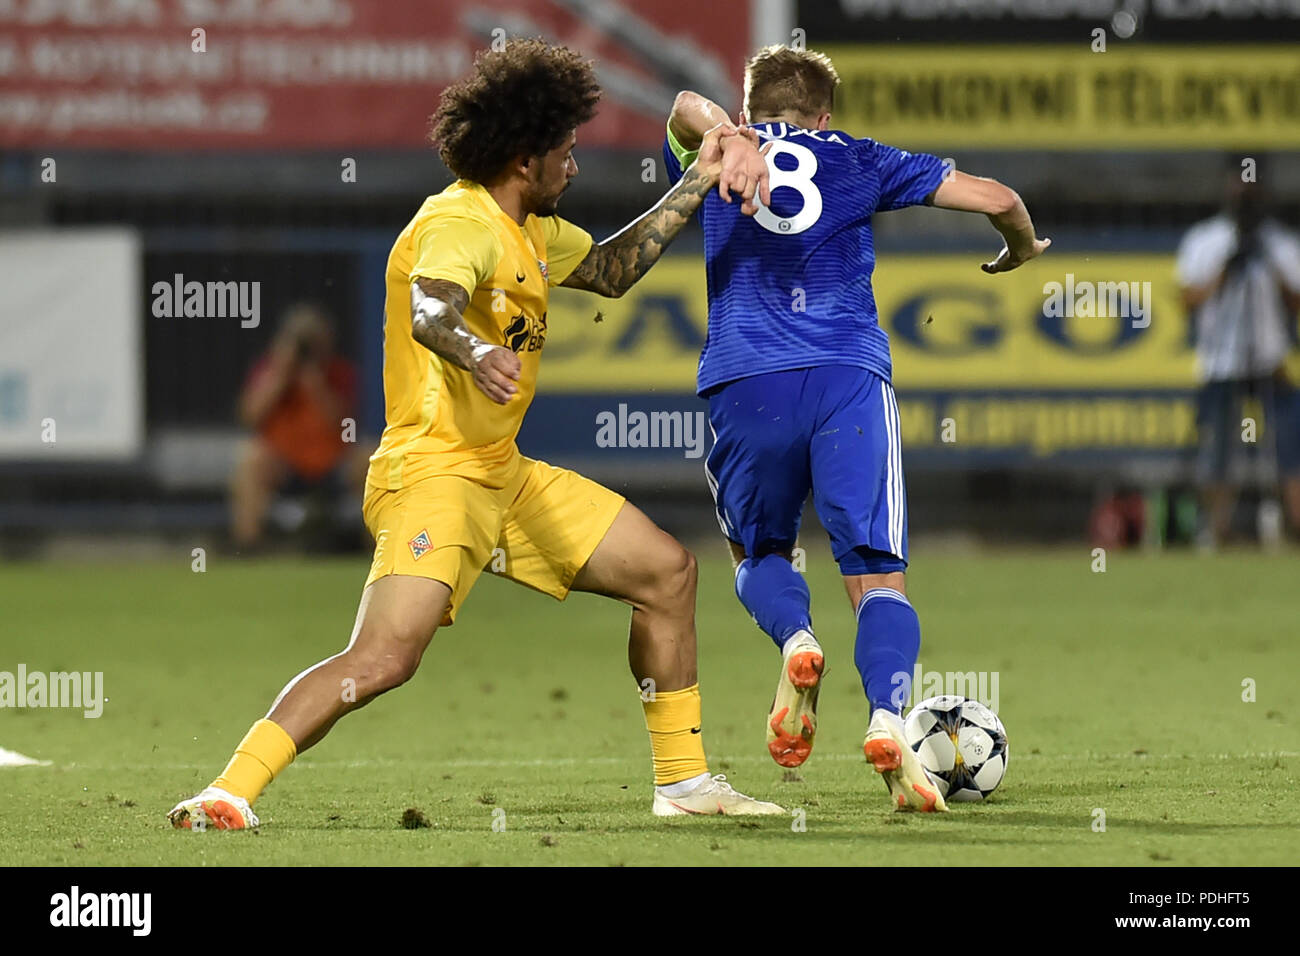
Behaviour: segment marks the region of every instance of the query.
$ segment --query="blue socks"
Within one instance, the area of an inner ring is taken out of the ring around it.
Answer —
[[[890,588],[874,588],[865,593],[857,609],[858,625],[854,656],[872,712],[880,708],[899,714],[907,700],[920,646],[920,628],[918,616],[904,595]]]
[[[891,588],[873,588],[864,595],[857,609],[858,623],[854,657],[872,712],[879,708],[900,714],[911,692],[911,682],[920,649],[920,624],[916,612],[903,594]],[[756,560],[749,557],[738,566],[735,582],[737,596],[759,626],[781,649],[792,635],[802,629],[811,631],[810,592],[804,579],[782,555],[772,554]]]
[[[810,609],[810,592],[802,575],[793,569],[791,563],[779,554],[771,554],[759,559],[747,558],[738,566],[735,582],[737,596],[762,630],[772,638],[779,649],[783,647],[787,639],[800,629],[811,630]]]

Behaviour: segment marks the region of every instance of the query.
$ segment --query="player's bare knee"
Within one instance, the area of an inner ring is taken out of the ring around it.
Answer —
[[[407,682],[416,673],[419,661],[418,657],[403,650],[393,652],[377,653],[349,654],[355,693],[358,700],[393,689]]]
[[[848,575],[843,578],[850,604],[855,608],[859,606],[864,595],[869,591],[876,588],[887,588],[897,591],[906,597],[905,578],[905,572],[891,572],[879,574]]]
[[[897,591],[901,594],[906,595],[905,574],[902,572],[892,572],[888,574],[881,575],[882,583],[876,586],[889,588]]]
[[[358,692],[370,695],[393,689],[408,681],[416,672],[429,637],[409,627],[387,625],[371,627],[368,632],[364,630],[356,643],[345,655],[356,672],[355,677]]]
[[[693,603],[698,580],[698,566],[696,557],[690,549],[683,548],[685,563],[680,574],[684,583],[691,594]]]
[[[674,542],[677,546],[666,553],[656,566],[648,597],[647,604],[660,610],[671,611],[694,607],[698,574],[696,557],[691,551]]]

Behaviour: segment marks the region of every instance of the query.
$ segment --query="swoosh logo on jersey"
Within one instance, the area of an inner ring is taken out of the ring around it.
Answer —
[[[696,727],[691,729],[691,733],[693,734],[697,734],[701,733],[701,727]]]
[[[525,276],[521,273],[516,273],[516,280],[521,283],[525,282]]]

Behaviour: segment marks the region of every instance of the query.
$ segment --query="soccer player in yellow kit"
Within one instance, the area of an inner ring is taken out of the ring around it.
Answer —
[[[748,797],[708,771],[702,742],[694,620],[696,569],[693,555],[619,495],[573,472],[522,456],[514,441],[532,397],[545,338],[549,287],[556,284],[619,297],[650,268],[716,184],[729,202],[731,184],[749,201],[755,187],[737,173],[745,161],[730,157],[723,173],[723,150],[762,163],[753,144],[724,124],[706,135],[698,160],[656,206],[612,238],[596,245],[587,233],[556,215],[556,204],[578,169],[572,155],[577,127],[591,118],[600,95],[590,64],[568,49],[529,39],[477,56],[472,76],[443,92],[433,137],[458,181],[426,201],[398,238],[388,259],[384,374],[387,426],[369,467],[363,513],[377,544],[349,646],[291,679],[265,718],[255,723],[213,784],[169,812],[173,826],[189,828],[199,815],[217,830],[257,826],[251,804],[296,755],[321,740],[339,718],[411,678],[438,627],[451,624],[496,547],[504,548],[506,577],[562,600],[572,589],[602,594],[632,605],[628,659],[638,685],[655,688],[643,703],[655,774],[654,814],[783,814],[783,808]]]

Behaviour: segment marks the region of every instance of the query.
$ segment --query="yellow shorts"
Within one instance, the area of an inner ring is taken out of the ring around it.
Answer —
[[[434,476],[395,491],[367,486],[363,509],[365,522],[377,544],[366,586],[391,573],[436,579],[451,588],[452,596],[442,624],[449,625],[480,574],[487,569],[563,601],[573,581],[609,529],[626,499],[578,473],[519,456],[518,467],[502,489],[494,489],[460,476]]]

